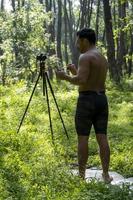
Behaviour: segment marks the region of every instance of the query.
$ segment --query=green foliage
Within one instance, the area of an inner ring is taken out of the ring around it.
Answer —
[[[46,30],[46,28],[50,22],[51,20],[51,13],[47,13],[45,12],[43,7],[38,1],[38,3],[35,1],[30,2],[25,5],[27,6],[22,7],[14,12],[10,13],[2,12],[0,14],[0,48],[3,53],[0,56],[0,60],[1,58],[5,64],[6,62],[6,73],[8,77],[17,78],[17,79],[22,78],[26,78],[30,75],[29,74],[33,75],[36,70],[36,64],[35,66],[36,56],[41,52],[46,52],[47,47],[49,44],[49,35]],[[2,74],[2,65],[0,69],[0,70]]]
[[[74,119],[77,92],[74,88],[72,91],[71,86],[63,84],[61,86],[54,82],[54,91],[70,138],[70,142],[67,141],[55,106],[50,94],[50,99],[51,111],[53,124],[55,145],[52,144],[47,110],[46,101],[42,96],[41,86],[38,87],[23,125],[19,134],[16,133],[18,125],[28,101],[32,88],[27,88],[25,82],[20,82],[16,85],[13,85],[9,87],[4,87],[0,86],[0,92],[2,97],[1,101],[0,126],[0,166],[1,170],[0,175],[0,199],[17,199],[28,200],[32,199],[61,200],[79,200],[99,200],[103,199],[110,200],[130,200],[132,195],[128,185],[123,185],[122,188],[116,186],[106,185],[103,183],[92,180],[89,184],[70,174],[71,164],[77,162],[77,139],[74,126]],[[108,134],[111,147],[111,169],[119,172],[126,177],[132,176],[133,172],[132,164],[133,160],[132,144],[133,120],[133,106],[131,102],[133,97],[131,92],[127,90],[122,91],[108,83],[107,90],[110,107],[109,132]],[[94,132],[93,129],[90,138],[90,156],[88,162],[88,166],[100,166],[100,160],[98,154],[98,147],[95,139]]]

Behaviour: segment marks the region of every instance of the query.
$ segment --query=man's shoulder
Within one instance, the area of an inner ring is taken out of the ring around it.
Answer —
[[[88,52],[85,53],[80,55],[79,59],[80,61],[84,61],[93,59],[94,55],[92,53]]]

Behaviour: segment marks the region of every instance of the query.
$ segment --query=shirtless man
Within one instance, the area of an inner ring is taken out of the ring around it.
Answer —
[[[100,54],[95,45],[96,43],[96,39],[95,32],[91,29],[85,28],[77,32],[77,36],[76,45],[79,50],[81,54],[79,58],[78,71],[73,63],[69,65],[68,64],[68,68],[74,76],[67,75],[64,71],[57,71],[56,74],[59,79],[67,81],[75,85],[79,85],[79,97],[78,97],[76,113],[75,118],[75,124],[78,137],[78,153],[79,173],[80,177],[85,178],[86,165],[88,158],[88,141],[90,132],[92,125],[94,126],[96,137],[99,147],[100,157],[102,165],[103,172],[102,174],[103,178],[106,183],[110,183],[112,181],[112,177],[110,177],[108,172],[109,168],[110,156],[110,150],[107,137],[108,110],[108,103],[107,98],[105,92],[105,83],[108,65],[108,64],[104,56]]]

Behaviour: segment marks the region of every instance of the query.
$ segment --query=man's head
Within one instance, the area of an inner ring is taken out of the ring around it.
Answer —
[[[96,42],[96,36],[95,31],[89,28],[85,28],[81,29],[81,30],[77,32],[77,36],[76,45],[80,52],[83,53],[87,51],[91,46],[95,46]]]

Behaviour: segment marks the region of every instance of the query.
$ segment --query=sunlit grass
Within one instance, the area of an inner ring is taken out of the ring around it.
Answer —
[[[72,163],[77,163],[77,137],[74,125],[74,119],[77,97],[77,93],[76,88],[65,84],[60,85],[54,84],[54,91],[71,141],[67,141],[59,116],[52,97],[50,95],[50,101],[54,135],[54,139],[55,145],[52,144],[46,100],[42,97],[42,93],[41,89],[37,89],[19,134],[16,133],[19,124],[30,95],[32,89],[27,89],[24,83],[20,83],[4,88],[1,85],[0,90],[2,97],[1,102],[0,121],[1,119],[0,136],[0,166],[1,170],[0,177],[0,191],[2,200],[6,199],[10,197],[13,199],[28,199],[71,200],[83,199],[90,200],[96,199],[99,200],[102,198],[112,200],[131,199],[129,192],[128,186],[125,186],[121,189],[114,186],[107,186],[102,183],[97,183],[94,181],[88,184],[75,177],[70,174],[70,167]],[[126,90],[122,91],[115,87],[113,88],[108,85],[108,92],[107,90],[110,108],[110,112],[108,134],[111,150],[111,160],[110,169],[118,172],[127,177],[132,176],[133,172],[133,154],[132,150],[133,116],[133,108],[131,92]],[[94,129],[91,132],[89,144],[89,154],[88,167],[96,166],[101,168],[100,160],[98,154],[98,146],[95,139]]]

